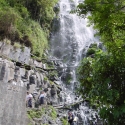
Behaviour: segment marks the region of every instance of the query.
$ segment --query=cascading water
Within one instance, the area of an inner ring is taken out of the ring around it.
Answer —
[[[81,0],[60,0],[59,5],[60,10],[59,17],[57,20],[56,18],[53,24],[53,31],[52,33],[50,42],[51,46],[51,52],[52,56],[55,60],[55,64],[59,72],[60,77],[64,87],[63,93],[61,93],[64,101],[61,102],[70,103],[76,101],[75,88],[77,88],[78,82],[76,78],[76,68],[79,64],[83,55],[83,50],[86,50],[89,46],[90,44],[98,41],[94,36],[94,32],[92,28],[93,27],[87,27],[87,19],[84,19],[79,17],[75,14],[70,14],[70,11],[76,7],[80,1]],[[96,119],[96,112],[93,110],[88,108],[88,106],[82,103],[76,111],[73,111],[78,115],[80,119],[78,125],[90,125],[90,121],[93,119]],[[79,101],[81,99],[80,97],[76,99]],[[97,120],[93,120],[93,125],[94,123]]]

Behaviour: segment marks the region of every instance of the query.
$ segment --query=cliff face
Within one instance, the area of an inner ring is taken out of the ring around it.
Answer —
[[[0,125],[25,125],[26,109],[25,101],[26,91],[26,84],[22,81],[21,76],[25,75],[25,71],[27,71],[23,68],[19,68],[21,67],[16,66],[16,61],[19,61],[24,62],[24,60],[25,60],[27,64],[30,56],[29,54],[30,50],[31,49],[25,48],[25,49],[22,53],[20,49],[17,49],[15,48],[9,44],[3,43],[5,42],[0,42],[0,57],[1,55],[0,62],[0,96],[1,94],[0,103]],[[14,62],[10,61],[13,60]],[[27,52],[24,51],[28,50],[27,51]]]
[[[0,82],[0,96],[1,94],[0,103],[0,125],[25,125],[25,113],[26,115],[25,108],[25,96],[26,90],[24,86],[20,86],[19,84],[13,83],[8,83],[1,81]]]
[[[0,101],[0,125],[25,125],[25,117],[26,111],[25,101],[26,91],[26,87],[23,81],[22,81],[20,76],[22,75],[23,71],[23,69],[18,67],[14,65],[14,63],[5,59],[0,58],[0,96],[1,94]]]
[[[36,100],[41,90],[46,90],[46,103],[49,104],[57,104],[58,100],[57,90],[59,92],[60,87],[55,84],[51,81],[47,78],[48,73],[49,72],[45,71],[46,67],[42,62],[37,62],[37,61],[30,58],[30,49],[26,47],[22,48],[24,49],[16,48],[15,47],[3,42],[0,42],[0,96],[0,125],[26,125],[26,99],[25,101],[26,96],[26,92],[27,90],[31,93],[36,95]],[[53,97],[51,94],[51,88],[53,84],[55,85],[55,93]],[[34,98],[33,103],[33,109],[35,106],[35,101],[36,101]]]

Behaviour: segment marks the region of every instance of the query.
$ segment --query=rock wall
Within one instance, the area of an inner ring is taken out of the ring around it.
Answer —
[[[26,93],[26,89],[27,83],[22,80],[22,76],[24,76],[26,71],[24,68],[21,68],[15,65],[17,63],[14,63],[17,61],[25,64],[29,64],[30,56],[30,48],[24,47],[23,51],[19,48],[15,48],[11,45],[4,42],[0,42],[0,57],[1,55],[0,62],[0,125],[25,125],[26,111],[26,105],[25,101]],[[15,61],[15,62],[9,61],[11,60]]]
[[[55,85],[54,89],[53,86],[48,79],[45,79],[48,73],[48,72],[43,70],[41,71],[42,67],[44,69],[47,67],[41,62],[37,62],[37,61],[30,58],[30,49],[26,47],[23,50],[23,51],[19,48],[15,48],[12,46],[8,44],[0,42],[0,125],[27,125],[26,118],[26,99],[25,101],[26,95],[26,93],[27,89],[30,93],[34,94],[34,93],[38,96],[40,92],[45,90],[47,97],[46,99],[47,103],[56,104],[58,100],[57,99],[57,90],[59,91]],[[31,69],[26,69],[24,65],[21,64],[25,64],[29,65]],[[39,67],[41,68],[37,70],[35,67],[37,66],[37,68]],[[52,91],[54,91],[54,95],[51,95]],[[35,103],[34,101],[34,105],[35,107]],[[17,65],[20,64],[22,65]]]
[[[18,71],[18,73],[16,72],[18,68],[12,62],[5,59],[0,58],[0,125],[25,125],[26,108],[25,103],[26,90],[26,86],[20,78],[21,72]]]
[[[1,94],[0,101],[0,125],[25,125],[25,117],[26,113],[25,108],[25,94],[26,89],[24,89],[24,87],[19,86],[8,83],[2,82],[1,80],[0,85],[0,96]]]

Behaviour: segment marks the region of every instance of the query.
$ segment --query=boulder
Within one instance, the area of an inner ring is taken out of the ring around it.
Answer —
[[[43,83],[44,77],[42,73],[38,74],[40,75],[41,83]]]
[[[1,54],[6,55],[4,56],[8,56],[10,52],[11,45],[4,42],[1,47]]]
[[[23,76],[25,75],[25,68],[20,68],[20,75]]]
[[[0,76],[0,80],[4,80],[4,79],[6,72],[6,63],[2,63],[1,66]]]
[[[30,75],[29,77],[29,81],[30,85],[33,84],[37,83],[36,82],[36,80],[35,75]]]
[[[22,49],[18,48],[11,47],[9,55],[9,59],[10,58],[13,60],[18,61],[18,60],[21,50]]]
[[[8,62],[9,64],[9,70],[8,75],[9,73],[8,77],[8,81],[12,80],[13,78],[14,80],[14,76],[15,72],[14,73],[15,69],[15,66],[13,62]]]
[[[38,87],[41,83],[41,78],[39,73],[37,71],[36,73],[37,85]]]
[[[18,60],[18,61],[22,63],[29,64],[30,56],[30,48],[26,47],[24,47],[24,50],[21,50]]]
[[[0,70],[0,80],[5,81],[3,82],[8,82],[9,71],[9,67],[8,63],[9,61],[5,59],[5,61],[4,59],[1,63]]]

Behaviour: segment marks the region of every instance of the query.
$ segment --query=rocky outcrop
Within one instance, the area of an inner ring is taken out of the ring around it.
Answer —
[[[27,110],[29,119],[27,119],[27,123],[29,123],[33,125],[49,124],[54,125],[64,125],[63,122],[65,119],[65,123],[69,124],[67,122],[67,118],[56,109],[55,109],[51,106],[42,106],[41,108],[40,106],[38,110],[38,108],[36,109],[31,109],[33,110],[29,109]]]
[[[37,61],[30,58],[30,48],[24,47],[23,51],[21,48],[16,48],[12,46],[9,44],[0,42],[0,92],[1,96],[0,103],[0,125],[26,125],[25,121],[26,115],[26,103],[25,99],[26,95],[26,91],[28,91],[33,94],[34,98],[33,103],[35,108],[35,104],[40,91],[45,91],[46,95],[46,103],[49,104],[54,104],[58,103],[58,96],[57,92],[60,87],[56,84],[48,79],[47,76],[48,72],[47,72],[45,64],[42,63]],[[54,97],[51,92],[51,91],[53,84],[54,86],[55,90]],[[50,120],[51,124],[52,123],[54,121]],[[49,115],[47,119],[51,119],[49,117]],[[56,125],[55,122],[53,123]]]
[[[79,105],[77,106],[76,107],[77,104],[82,102],[82,100],[78,99],[74,100],[76,101],[72,103],[70,103],[71,98],[68,98],[68,93],[63,91],[63,86],[61,83],[60,79],[61,79],[60,75],[63,71],[63,67],[61,62],[59,60],[58,63],[54,60],[53,63],[60,68],[57,69],[59,74],[55,73],[55,68],[49,69],[46,68],[47,66],[41,62],[39,62],[31,58],[30,57],[30,49],[26,47],[25,46],[23,50],[20,49],[22,48],[15,48],[12,46],[6,43],[1,43],[0,41],[0,96],[1,94],[0,103],[0,125],[29,125],[27,124],[35,125],[48,124],[57,125],[61,125],[68,124],[67,121],[65,114],[67,114],[67,110],[70,110],[72,107],[78,109]],[[32,109],[26,108],[26,101],[25,99],[26,95],[26,91],[29,91],[33,96],[33,107]],[[45,100],[45,104],[41,106],[40,104],[39,106],[39,101],[38,97],[39,97],[41,91],[44,91],[46,95]],[[70,79],[69,75],[65,73],[63,77],[62,76],[64,82],[65,79],[70,80]],[[66,70],[73,78],[70,68]],[[74,82],[74,84],[77,89],[77,82]],[[26,110],[28,114],[28,119],[26,116]],[[49,61],[48,64],[52,64]],[[81,117],[79,114],[79,118]],[[60,102],[61,105],[59,105]],[[56,110],[54,108],[55,106]],[[6,50],[8,51],[3,51]],[[74,57],[76,56],[71,56]],[[66,75],[67,77],[64,76]],[[66,100],[69,99],[68,101]]]
[[[25,120],[21,120],[24,119],[25,119],[26,115],[25,100],[26,93],[25,84],[22,80],[20,76],[22,75],[19,67],[16,67],[14,63],[5,59],[0,58],[0,96],[1,94],[0,103],[0,125],[25,125]]]

